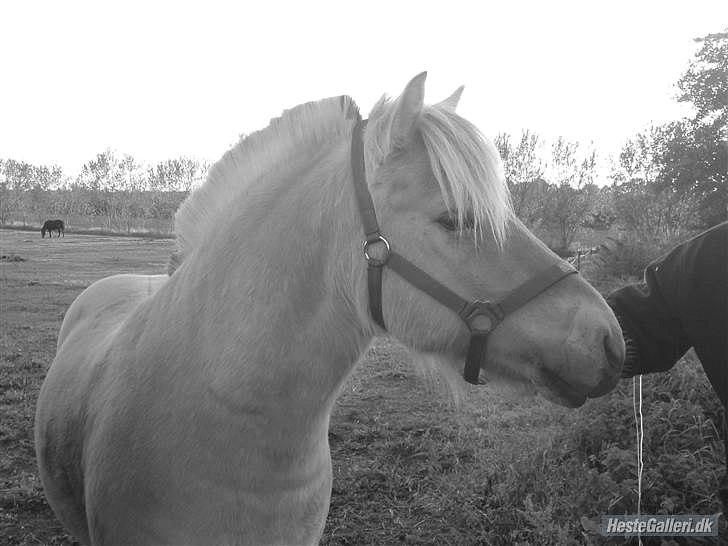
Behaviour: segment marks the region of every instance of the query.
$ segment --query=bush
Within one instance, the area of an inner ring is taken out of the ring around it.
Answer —
[[[553,442],[553,449],[546,453],[529,453],[512,462],[513,478],[501,483],[502,502],[517,506],[526,497],[530,502],[529,513],[550,517],[550,525],[541,525],[541,529],[572,528],[572,537],[582,531],[574,522],[582,516],[581,525],[587,531],[604,514],[635,514],[637,505],[636,452],[636,432],[632,401],[632,381],[624,379],[617,389],[605,397],[592,401],[576,414],[569,415],[563,431]],[[717,494],[718,480],[725,473],[722,442],[719,432],[723,411],[695,355],[691,352],[668,373],[643,376],[644,466],[641,510],[643,514],[712,514],[722,510]],[[725,532],[725,522],[721,521],[721,533]],[[601,540],[593,536],[597,544]]]
[[[663,255],[688,236],[682,237],[678,240],[664,240],[657,238],[647,238],[641,237],[632,232],[622,232],[618,238],[610,237],[600,246],[599,253],[593,258],[588,273],[588,277],[603,278],[614,277],[618,278],[635,277],[642,277],[644,269],[649,263]]]

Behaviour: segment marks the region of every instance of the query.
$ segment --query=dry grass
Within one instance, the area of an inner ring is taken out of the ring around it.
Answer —
[[[382,339],[372,348],[343,391],[331,420],[330,436],[334,473],[331,507],[322,545],[398,544],[625,544],[620,540],[606,542],[590,530],[592,522],[604,513],[633,513],[635,508],[634,447],[630,382],[623,382],[618,390],[573,412],[533,399],[507,399],[487,388],[467,387],[462,408],[455,410],[444,385],[426,380],[412,370],[407,352],[393,341]],[[76,295],[95,279],[117,272],[163,272],[173,241],[72,235],[50,241],[29,233],[0,231],[0,254],[20,256],[26,261],[1,261],[0,272],[0,545],[72,544],[44,500],[35,467],[32,432],[35,399],[47,365],[55,352],[55,339],[64,311]],[[718,404],[694,358],[690,357],[671,374],[645,379],[646,444],[644,513],[716,513],[720,508],[714,491],[722,471],[722,446],[715,430]]]

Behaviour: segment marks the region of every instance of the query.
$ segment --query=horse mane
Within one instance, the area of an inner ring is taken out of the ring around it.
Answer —
[[[268,127],[244,137],[211,167],[205,182],[184,201],[175,215],[177,249],[169,263],[170,275],[193,249],[202,244],[216,226],[222,209],[266,172],[297,155],[302,146],[309,147],[332,141],[350,133],[358,108],[351,97],[341,96],[303,104],[286,111],[279,117],[272,120]],[[477,128],[446,105],[440,104],[424,107],[416,128],[422,136],[434,174],[448,209],[458,215],[461,224],[465,214],[472,214],[476,236],[482,235],[486,226],[499,246],[505,237],[507,223],[514,216],[500,158],[495,146],[483,136]],[[398,102],[382,97],[372,110],[366,131],[365,150],[368,173],[376,165],[381,164],[393,148],[390,132],[392,116]]]
[[[175,215],[175,231],[177,242],[177,250],[173,255],[168,267],[170,275],[190,252],[204,242],[218,225],[220,213],[227,204],[234,200],[248,187],[272,168],[285,163],[299,154],[302,147],[313,147],[336,139],[351,132],[352,124],[351,117],[358,109],[351,97],[341,96],[303,104],[285,111],[280,117],[272,119],[268,127],[245,136],[211,167],[204,183],[193,191],[180,207]]]
[[[416,127],[421,135],[429,157],[432,171],[438,183],[448,211],[456,214],[461,225],[466,214],[472,214],[476,241],[483,237],[485,229],[491,233],[499,247],[505,238],[509,221],[514,217],[510,194],[505,179],[500,155],[493,143],[489,140],[471,123],[460,116],[448,105],[441,103],[424,107]],[[390,134],[392,115],[396,110],[397,102],[383,96],[371,111],[368,132],[369,149],[368,162],[379,164],[392,150],[393,144]]]

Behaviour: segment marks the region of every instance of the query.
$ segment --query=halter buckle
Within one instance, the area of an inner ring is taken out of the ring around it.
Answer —
[[[369,265],[373,267],[381,267],[385,265],[389,259],[391,252],[389,241],[380,234],[373,238],[363,241],[363,250],[365,258]],[[385,248],[385,253],[383,258],[377,258],[370,255],[368,251],[371,244],[377,244],[379,243],[383,243]]]
[[[460,315],[467,325],[473,335],[485,335],[490,333],[503,319],[506,315],[498,303],[487,301],[476,300],[470,303],[461,311]]]

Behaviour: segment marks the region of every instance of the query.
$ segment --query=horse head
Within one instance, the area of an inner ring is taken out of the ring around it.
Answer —
[[[363,142],[368,186],[381,228],[392,248],[434,279],[468,301],[500,301],[528,281],[562,261],[535,236],[513,214],[498,152],[471,123],[454,113],[462,88],[440,104],[424,106],[425,73],[416,76],[395,101],[380,100],[370,115]],[[616,385],[624,356],[624,347],[619,324],[601,295],[579,275],[567,275],[539,292],[507,316],[489,333],[487,347],[479,364],[486,377],[508,379],[542,394],[545,398],[566,406],[577,407],[588,398],[603,395]],[[382,314],[388,330],[408,346],[420,352],[436,354],[460,367],[468,352],[471,331],[459,315],[401,276],[386,271],[382,283]],[[374,255],[388,252],[381,244],[367,249]]]

